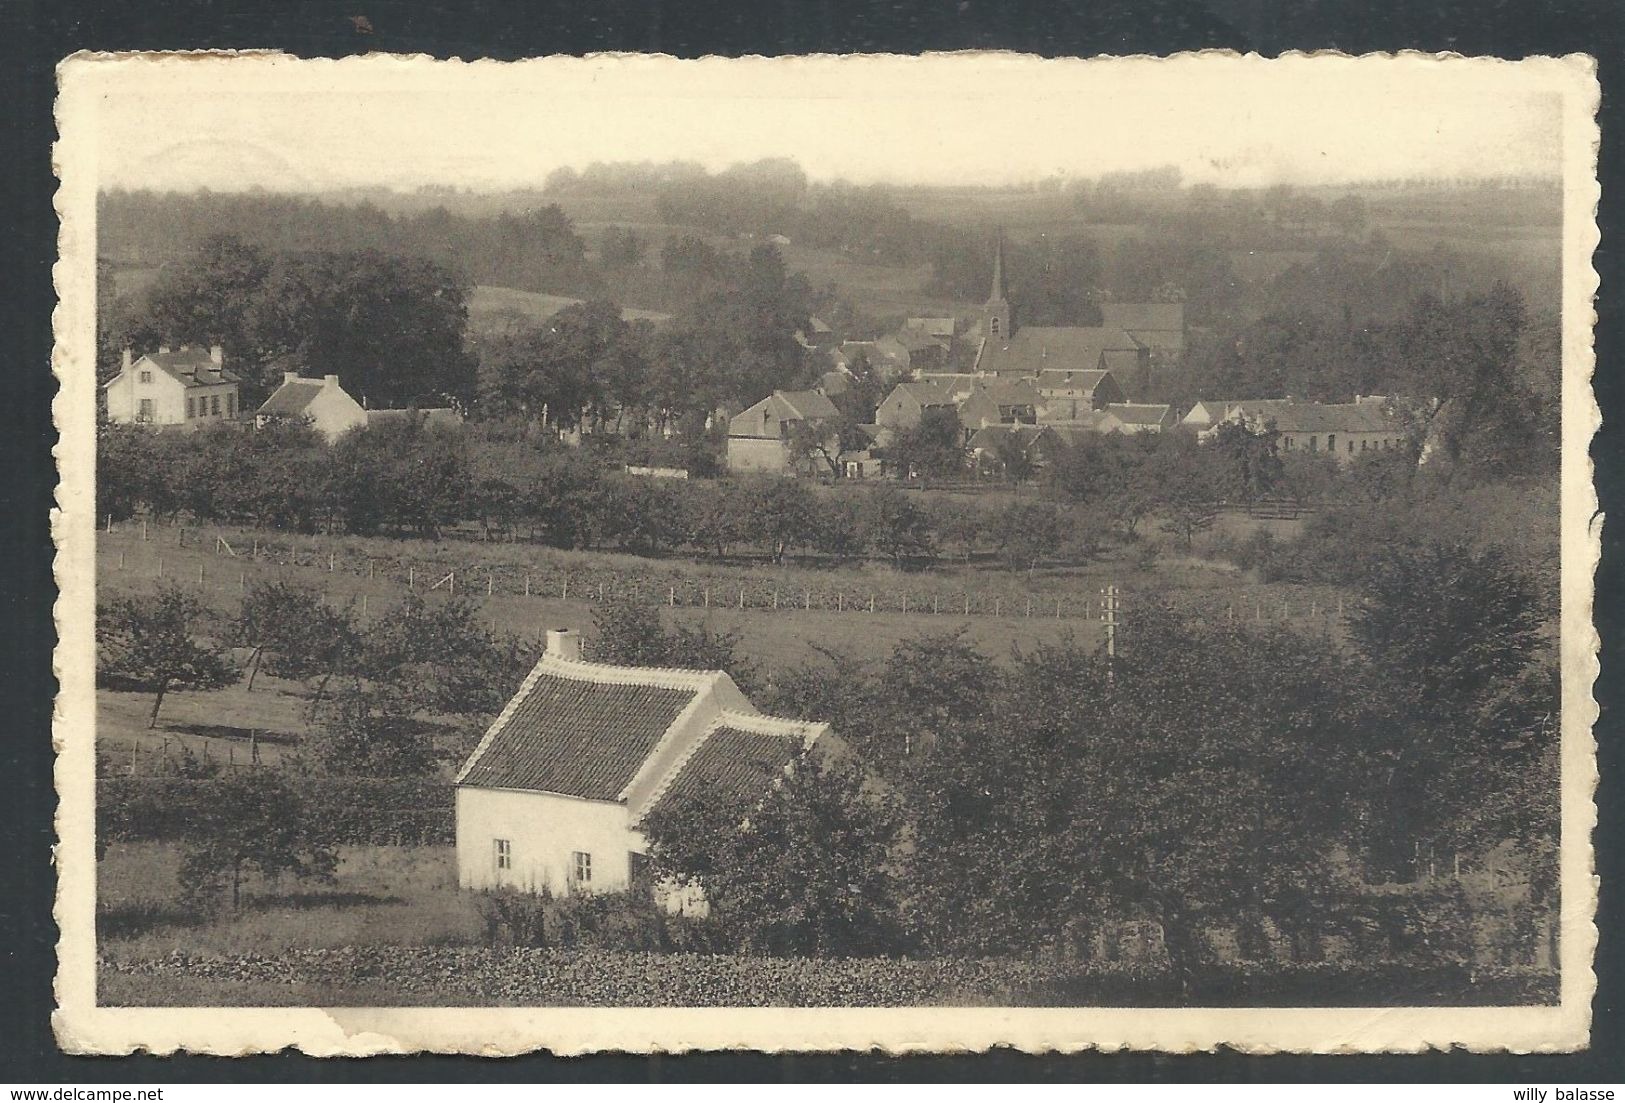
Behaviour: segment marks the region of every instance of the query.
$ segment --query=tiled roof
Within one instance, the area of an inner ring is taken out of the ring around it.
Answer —
[[[590,664],[580,664],[585,676],[567,676],[543,661],[502,715],[457,780],[463,786],[537,790],[597,800],[617,800],[682,711],[694,700],[699,688],[593,680]]]
[[[814,391],[776,391],[774,397],[784,404],[793,416],[805,420],[838,417],[838,410],[825,395]]]
[[[820,377],[819,386],[826,396],[844,394],[849,390],[851,377],[845,372],[838,370],[832,370],[823,373]]]
[[[1025,449],[1029,448],[1038,437],[1048,431],[1046,427],[1027,425],[998,425],[985,427],[974,433],[967,444],[971,450],[993,451],[1007,437],[1013,437]]]
[[[911,397],[923,406],[953,405],[952,396],[947,389],[938,383],[930,381],[908,382],[898,384],[895,390]]]
[[[367,414],[368,424],[404,423],[415,420],[427,427],[435,427],[461,424],[463,420],[462,415],[455,409],[448,407],[437,407],[433,408],[401,409],[368,409]]]
[[[724,712],[641,814],[640,820],[662,808],[693,800],[738,807],[743,813],[758,803],[800,750],[810,745],[823,729],[823,725]]]
[[[1099,304],[1104,325],[1128,331],[1145,330],[1182,330],[1184,325],[1184,304],[1179,302],[1167,303],[1147,303],[1108,302]]]
[[[1099,368],[1102,352],[1109,350],[1125,350],[1137,353],[1142,345],[1122,329],[1109,327],[1020,327],[1004,341],[990,338],[984,342],[976,366],[977,370],[1003,374],[1036,375],[1044,369],[1055,368],[1082,370]]]
[[[1096,369],[1079,370],[1057,369],[1044,369],[1037,378],[1037,386],[1041,389],[1079,389],[1091,393],[1111,373]]]
[[[942,317],[935,316],[931,317],[911,317],[905,320],[905,328],[922,331],[935,337],[951,338],[955,336],[957,327],[955,318],[951,316]]]
[[[240,377],[215,363],[207,349],[182,348],[178,350],[145,354],[141,359],[150,363],[187,386],[201,386],[240,382]]]
[[[1269,403],[1260,415],[1266,423],[1272,422],[1278,431],[1311,433],[1326,432],[1376,433],[1397,431],[1396,424],[1379,405],[1362,403],[1328,404],[1291,402]],[[1251,404],[1241,404],[1242,409]]]
[[[258,414],[295,417],[303,414],[309,405],[321,392],[324,385],[322,381],[308,380],[285,382],[259,407]]]
[[[1104,411],[1125,424],[1145,425],[1158,424],[1168,420],[1171,410],[1170,406],[1163,404],[1109,404]]]

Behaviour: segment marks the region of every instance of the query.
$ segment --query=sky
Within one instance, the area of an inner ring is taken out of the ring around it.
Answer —
[[[1416,176],[1559,175],[1562,144],[1560,102],[1544,65],[1469,60],[1229,57],[1048,61],[1004,55],[942,55],[914,58],[710,59],[693,63],[654,57],[555,59],[506,65],[372,57],[335,62],[270,56],[94,59],[70,65],[69,79],[87,81],[93,91],[99,187],[313,190],[343,187],[449,185],[478,191],[538,186],[553,169],[599,162],[695,160],[712,169],[765,157],[794,157],[813,179],[924,185],[1016,184],[1059,174],[1078,177],[1174,164],[1187,180],[1230,186],[1325,183]]]

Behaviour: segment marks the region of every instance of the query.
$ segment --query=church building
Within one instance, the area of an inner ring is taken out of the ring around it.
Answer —
[[[995,251],[990,295],[983,309],[982,337],[973,369],[976,374],[1008,378],[1039,379],[1044,373],[1109,371],[1129,388],[1143,387],[1150,364],[1151,346],[1118,327],[1023,326],[1016,306],[1010,299],[1006,282],[1004,241],[1001,233]]]

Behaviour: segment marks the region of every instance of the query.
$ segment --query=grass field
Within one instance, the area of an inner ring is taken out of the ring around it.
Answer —
[[[181,858],[180,848],[167,842],[112,843],[97,868],[98,948],[104,958],[155,958],[177,951],[213,954],[274,954],[282,950],[372,946],[478,945],[485,933],[475,897],[457,888],[455,854],[452,847],[343,847],[334,883],[265,883],[249,879],[240,912],[227,909],[213,921],[202,921],[181,906],[176,878]]]
[[[470,327],[477,332],[491,327],[495,315],[511,312],[519,314],[531,322],[545,321],[565,308],[583,301],[578,298],[532,292],[488,285],[477,285],[470,296],[468,304]],[[669,321],[672,315],[662,312],[623,307],[622,316],[628,320]]]

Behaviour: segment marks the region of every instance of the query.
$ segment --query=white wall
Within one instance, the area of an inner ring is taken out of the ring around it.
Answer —
[[[757,471],[781,473],[788,469],[786,448],[782,440],[772,439],[730,437],[728,441],[727,460],[730,471]]]
[[[329,384],[324,386],[314,399],[308,404],[305,412],[314,428],[332,442],[352,428],[365,425],[367,421],[367,411],[338,385]]]
[[[592,883],[579,887],[593,891],[625,891],[630,881],[629,851],[644,849],[643,837],[629,828],[627,806],[615,802],[586,800],[546,793],[459,787],[456,794],[457,850],[460,886],[472,889],[508,887],[530,892],[548,888],[561,895],[572,890],[574,852],[581,851],[592,855]],[[494,839],[509,839],[512,867],[506,870],[496,869]]]

